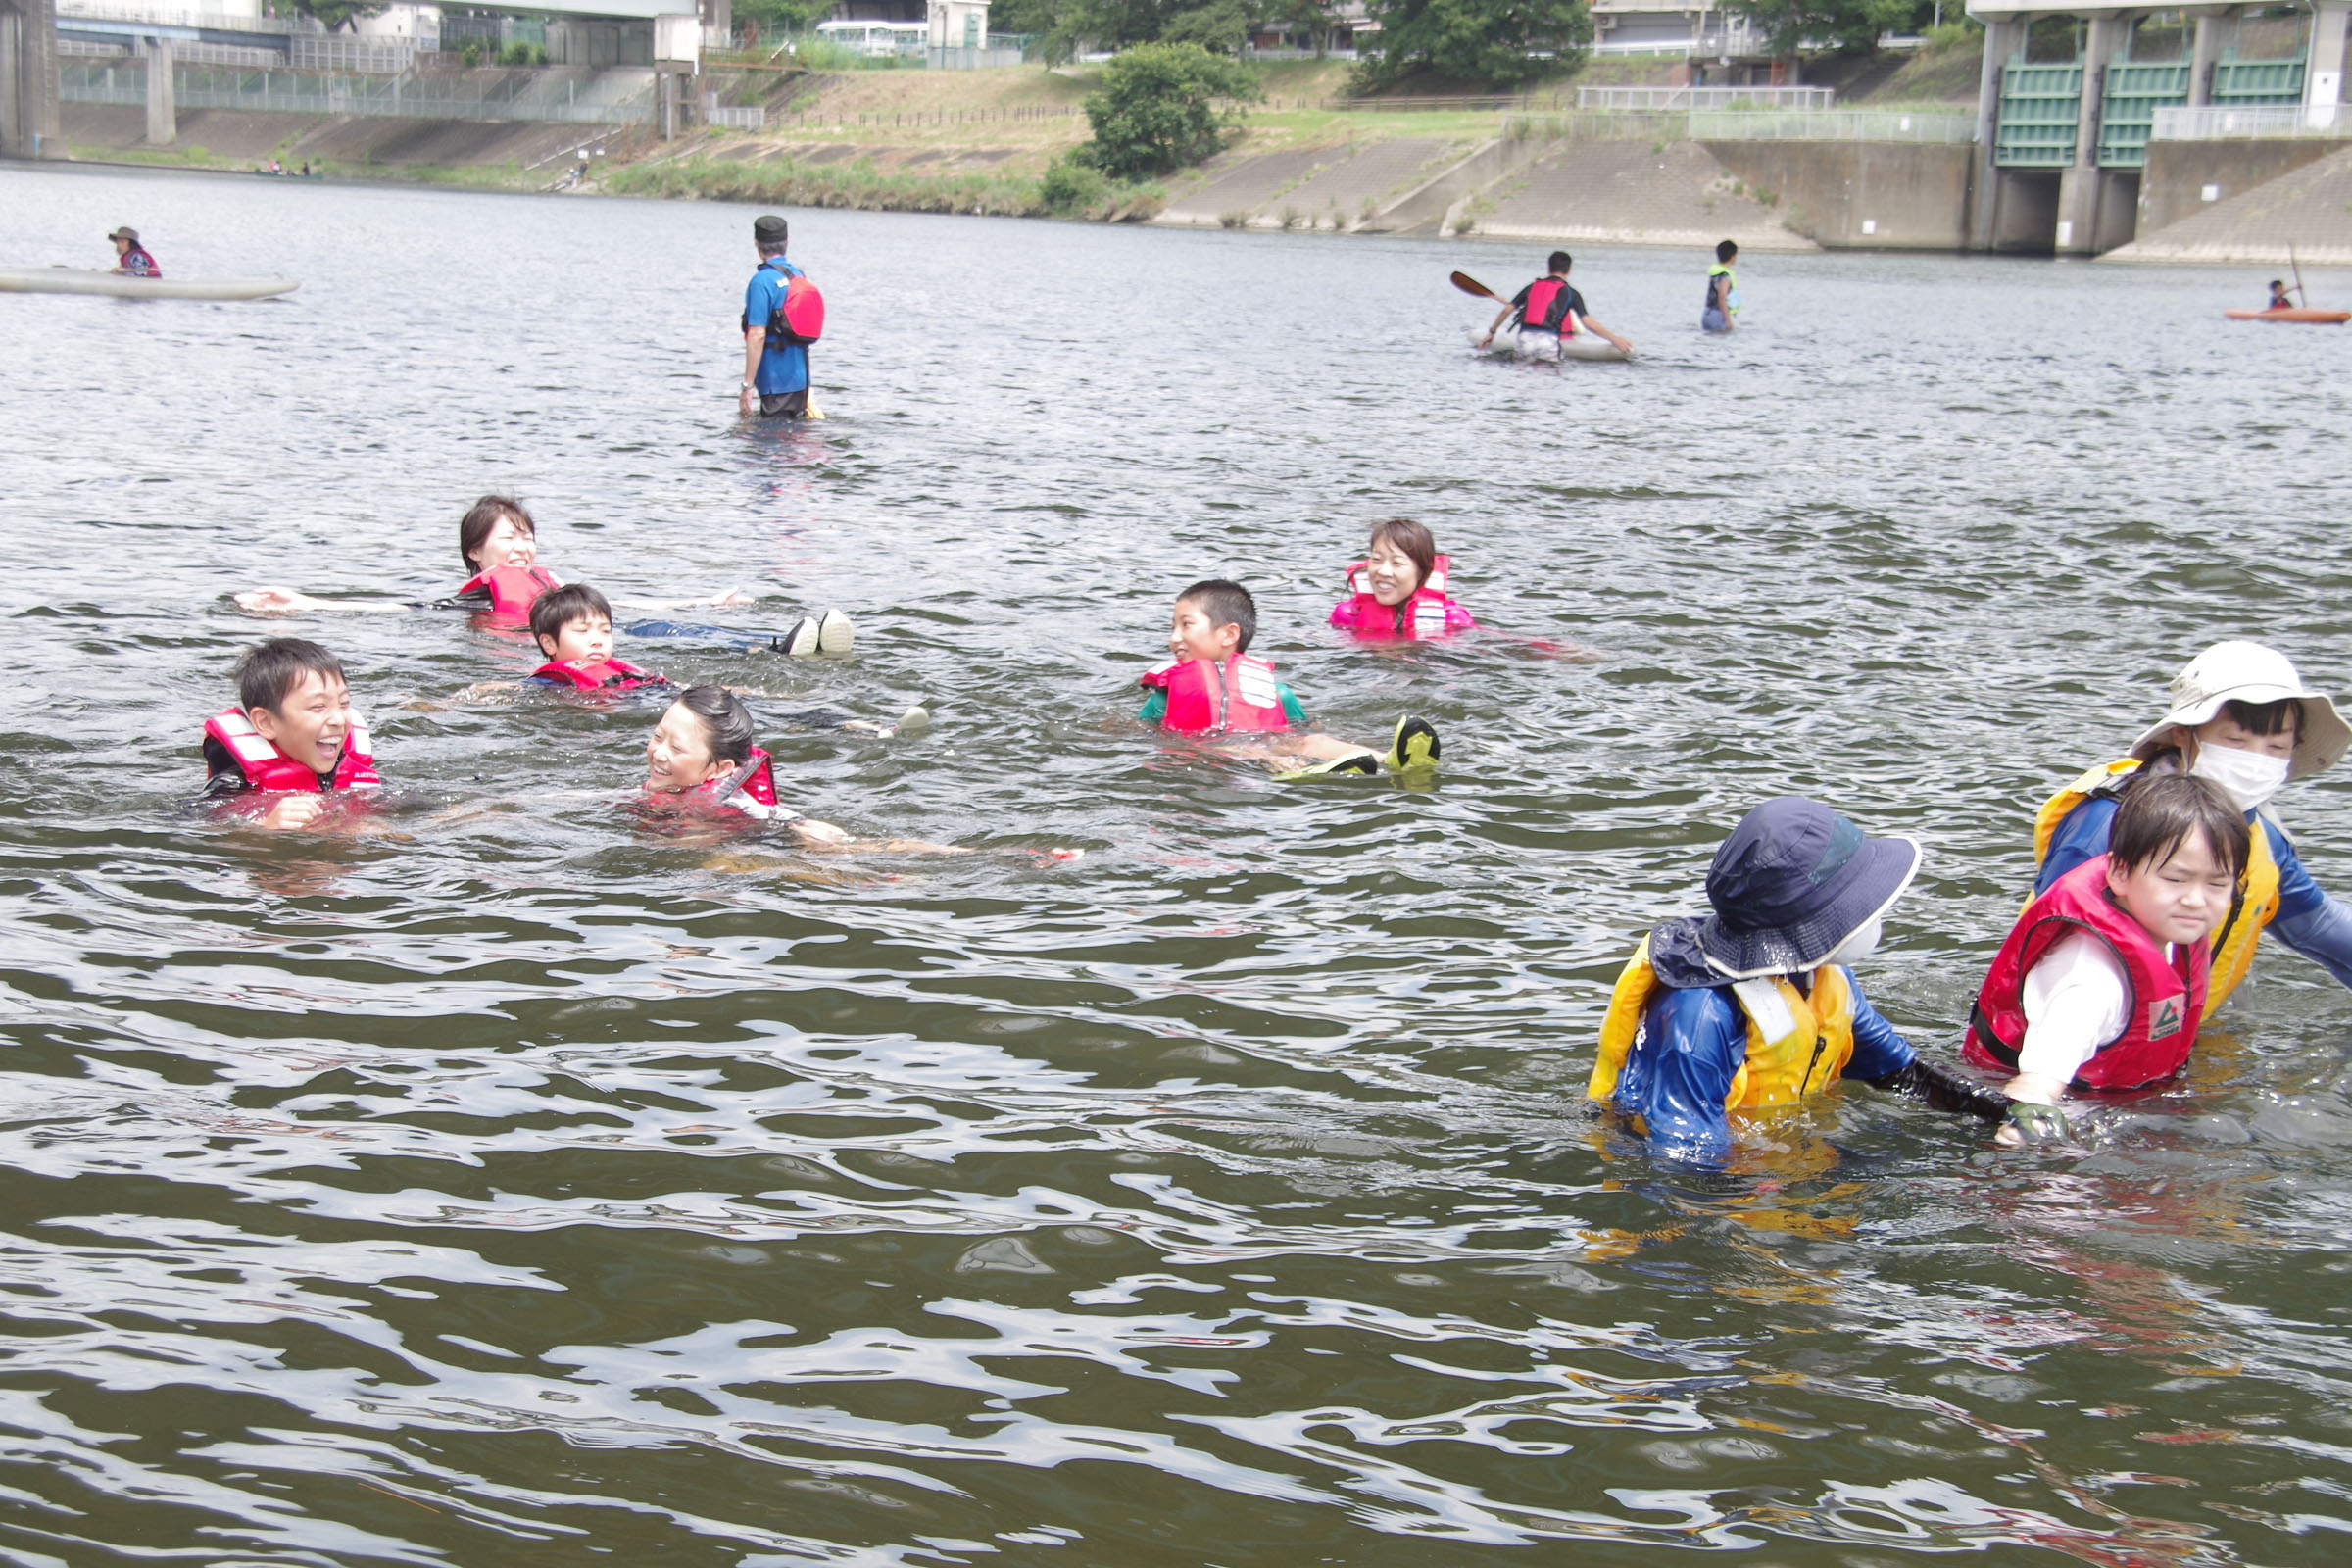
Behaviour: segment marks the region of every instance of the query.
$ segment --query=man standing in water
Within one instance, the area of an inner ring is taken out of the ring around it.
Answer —
[[[1477,346],[1486,350],[1504,321],[1516,316],[1520,322],[1518,354],[1523,358],[1555,365],[1562,359],[1562,340],[1572,338],[1581,327],[1604,339],[1627,357],[1633,353],[1633,344],[1591,318],[1582,295],[1568,282],[1573,258],[1565,251],[1553,251],[1547,259],[1547,275],[1521,289],[1494,319]]]
[[[115,273],[146,277],[161,277],[161,269],[151,255],[141,247],[136,231],[123,225],[109,235],[118,255],[118,264],[111,270]]]
[[[806,344],[786,341],[776,330],[790,280],[804,274],[785,258],[789,225],[782,216],[764,215],[755,220],[754,234],[760,261],[746,292],[742,321],[745,349],[739,408],[745,417],[757,413],[763,417],[807,417],[809,392],[809,370]]]

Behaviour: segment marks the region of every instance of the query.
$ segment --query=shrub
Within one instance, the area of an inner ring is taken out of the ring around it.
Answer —
[[[1048,168],[1038,184],[1039,198],[1049,212],[1065,217],[1093,210],[1106,201],[1110,193],[1109,180],[1099,171],[1066,155]]]
[[[1250,213],[1246,210],[1233,210],[1220,214],[1218,220],[1220,226],[1226,229],[1237,229],[1245,227],[1250,222]],[[2348,204],[2348,210],[2352,210],[2352,204]]]
[[[1227,130],[1237,119],[1229,103],[1255,101],[1261,94],[1250,70],[1193,43],[1152,43],[1122,51],[1103,69],[1101,88],[1086,99],[1084,107],[1095,135],[1084,151],[1087,162],[1116,179],[1136,179],[1164,173],[1209,157],[1223,148]]]

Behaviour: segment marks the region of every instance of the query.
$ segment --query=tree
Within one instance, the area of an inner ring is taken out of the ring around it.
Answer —
[[[1416,67],[1457,80],[1510,87],[1580,65],[1594,31],[1585,0],[1367,0],[1370,16],[1381,24],[1374,56],[1358,74],[1366,85],[1386,85]]]
[[[1805,49],[1834,49],[1846,53],[1875,52],[1879,36],[1890,30],[1901,30],[1913,24],[1921,8],[1916,0],[1728,0],[1729,8],[1753,20],[1763,32],[1766,46],[1776,55],[1794,55]]]
[[[755,24],[764,37],[778,33],[798,33],[809,30],[833,9],[832,0],[734,0],[732,15],[739,29],[747,22]]]
[[[292,0],[296,10],[319,22],[331,32],[356,17],[371,15],[383,8],[385,0]]]
[[[1083,104],[1094,133],[1086,152],[1088,161],[1115,178],[1132,179],[1160,174],[1210,156],[1224,147],[1225,133],[1237,117],[1219,101],[1255,101],[1260,92],[1250,69],[1193,43],[1153,43],[1123,50],[1103,69],[1101,86]]]

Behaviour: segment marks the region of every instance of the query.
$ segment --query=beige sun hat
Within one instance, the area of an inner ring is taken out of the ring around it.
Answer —
[[[2307,776],[2332,766],[2352,745],[2352,731],[2329,697],[2305,685],[2290,661],[2278,651],[2254,642],[2234,640],[2216,643],[2195,657],[2170,683],[2171,710],[2139,737],[2134,752],[2167,739],[2173,727],[2194,728],[2214,718],[2228,701],[2259,706],[2290,698],[2302,703],[2303,713],[2290,762],[2289,779]]]

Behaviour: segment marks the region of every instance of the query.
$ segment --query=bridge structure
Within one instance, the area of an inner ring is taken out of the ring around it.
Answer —
[[[27,158],[62,155],[54,0],[0,0],[0,156]]]
[[[2064,0],[1971,0],[1967,11],[1986,27],[1968,229],[1970,249],[2048,250],[2063,255],[2095,255],[2133,239],[2151,141],[2262,136],[2352,137],[2352,117],[2342,116],[2348,0],[2309,0],[2298,6],[2210,5],[2168,8]]]

